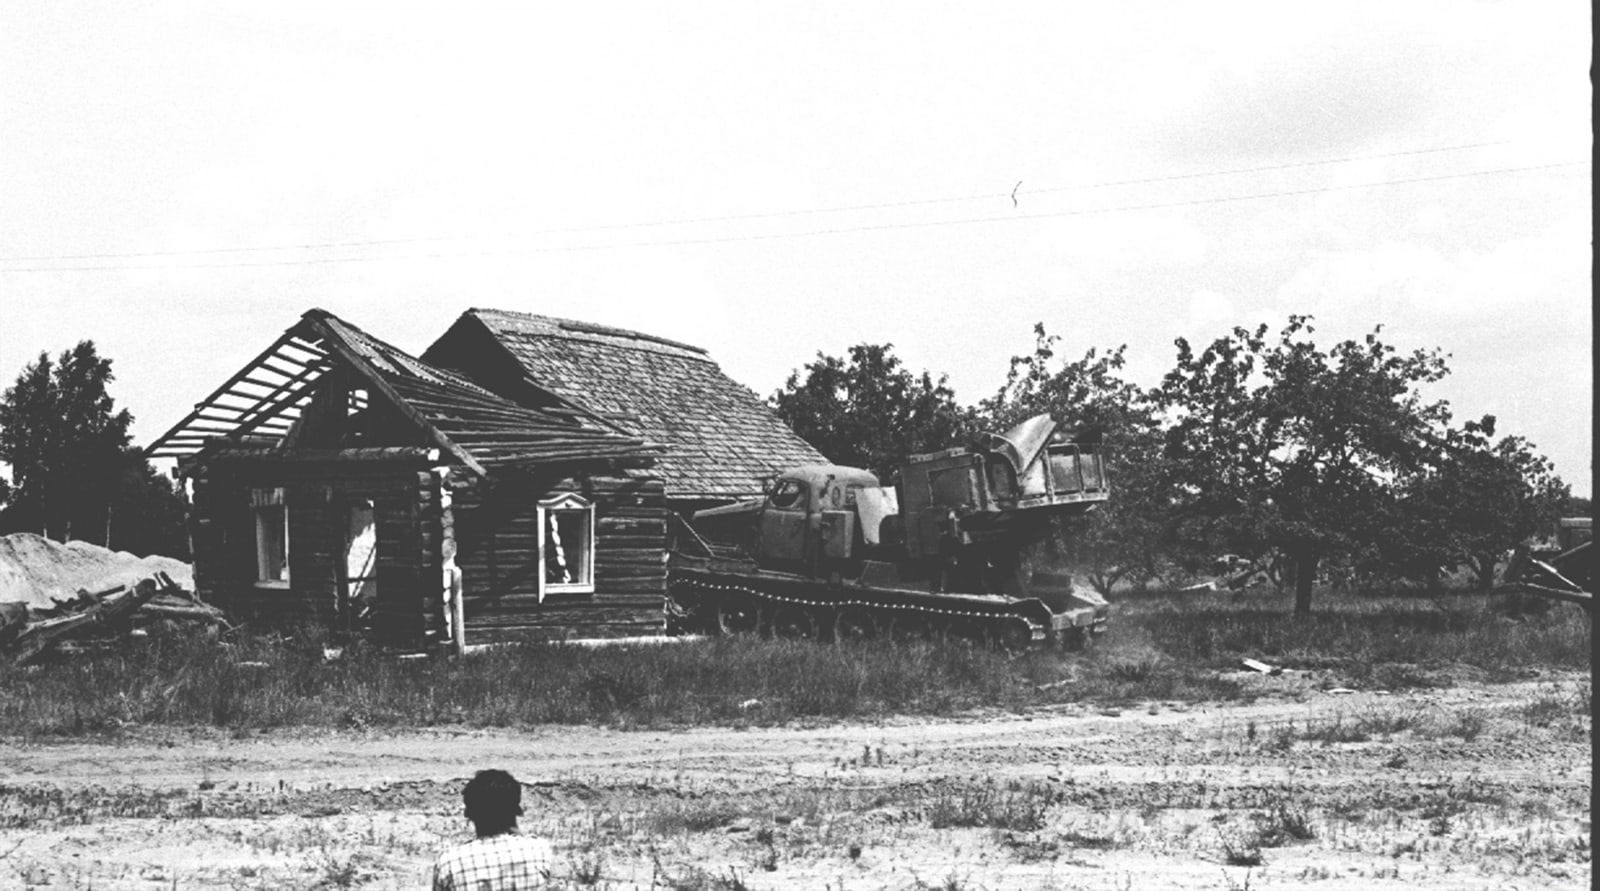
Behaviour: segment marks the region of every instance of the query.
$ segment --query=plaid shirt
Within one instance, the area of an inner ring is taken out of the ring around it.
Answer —
[[[433,891],[519,891],[543,887],[550,874],[553,857],[551,845],[543,839],[526,837],[512,832],[485,838],[477,838],[459,845],[442,853],[434,864]]]

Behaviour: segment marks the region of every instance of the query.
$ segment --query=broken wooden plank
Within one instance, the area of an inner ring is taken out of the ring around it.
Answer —
[[[1250,658],[1244,658],[1241,663],[1246,667],[1263,674],[1274,675],[1281,674],[1284,669]]]
[[[35,660],[58,642],[67,639],[75,632],[86,627],[106,624],[129,614],[153,598],[158,590],[157,582],[150,577],[137,583],[131,591],[125,591],[106,598],[87,610],[69,615],[29,624],[16,639],[12,658],[13,664],[22,665]]]
[[[227,624],[223,613],[217,609],[203,606],[195,607],[188,607],[154,603],[146,603],[137,610],[138,617],[149,617],[198,620],[215,623]]]

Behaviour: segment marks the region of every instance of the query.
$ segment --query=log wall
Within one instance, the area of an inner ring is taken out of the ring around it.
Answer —
[[[195,476],[190,522],[195,544],[194,566],[197,594],[241,620],[273,626],[313,623],[334,629],[370,631],[379,643],[411,648],[444,638],[441,573],[439,482],[426,468],[335,464],[296,466],[236,463],[209,467]],[[350,504],[371,499],[377,539],[377,599],[367,628],[355,629],[353,617],[341,613],[339,596],[345,582],[345,549]],[[250,503],[250,489],[283,487],[288,523],[288,588],[257,585],[256,526]]]
[[[495,486],[459,489],[453,493],[455,561],[462,575],[468,644],[520,640],[554,640],[663,634],[666,587],[667,517],[663,487],[660,480],[607,476],[580,476],[556,479],[532,477]],[[538,552],[537,503],[565,492],[575,493],[595,506],[594,592],[590,594],[548,593],[541,604],[538,594],[542,563]]]

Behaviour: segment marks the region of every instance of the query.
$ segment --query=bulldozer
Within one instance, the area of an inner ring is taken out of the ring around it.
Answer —
[[[1592,517],[1567,517],[1558,519],[1557,534],[1553,547],[1538,548],[1525,544],[1516,550],[1506,570],[1503,583],[1497,590],[1502,593],[1540,597],[1550,601],[1564,601],[1576,604],[1593,614],[1593,581]]]
[[[984,434],[972,445],[908,457],[887,487],[869,470],[828,464],[800,466],[779,474],[763,497],[698,511],[677,522],[669,561],[668,632],[722,634],[744,632],[830,639],[948,635],[978,639],[1009,648],[1087,645],[1107,627],[1108,603],[1095,592],[1074,585],[1069,575],[1026,571],[1025,549],[1051,535],[1053,518],[1088,513],[1107,501],[1109,488],[1099,432],[1065,430],[1048,415],[1037,415],[1000,434]]]

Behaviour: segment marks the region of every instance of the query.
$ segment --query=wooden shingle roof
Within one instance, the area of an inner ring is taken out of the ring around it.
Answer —
[[[476,341],[476,326],[516,360],[532,384],[586,408],[642,438],[665,447],[652,472],[664,479],[669,497],[684,499],[731,499],[762,494],[767,479],[796,465],[823,463],[826,459],[785,425],[755,392],[727,377],[704,349],[638,332],[558,318],[489,309],[471,309],[423,357],[446,363],[445,355]]]

